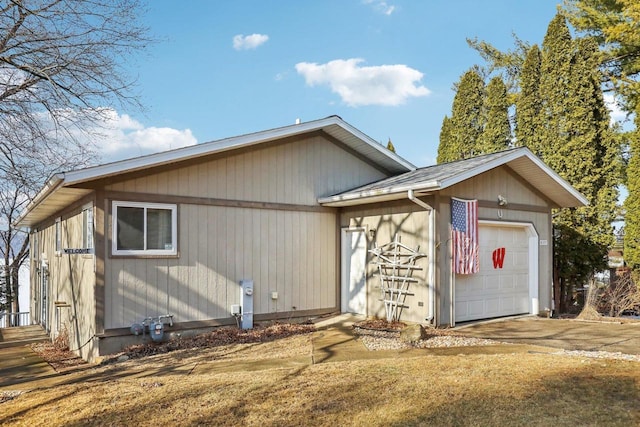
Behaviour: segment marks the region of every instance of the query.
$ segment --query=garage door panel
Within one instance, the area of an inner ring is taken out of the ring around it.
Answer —
[[[480,225],[479,229],[480,257],[480,272],[472,275],[456,275],[455,292],[455,318],[457,322],[527,313],[529,309],[529,240],[524,227],[507,227],[485,226]],[[493,252],[500,248],[505,248],[505,257],[502,268],[493,265]]]

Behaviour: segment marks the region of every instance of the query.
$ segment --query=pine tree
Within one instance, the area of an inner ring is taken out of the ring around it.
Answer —
[[[635,121],[636,129],[630,133],[630,156],[626,171],[627,179],[626,184],[628,191],[628,195],[624,202],[625,214],[624,260],[627,266],[631,268],[634,274],[635,284],[640,284],[638,274],[640,271],[640,239],[637,238],[640,236],[640,130],[640,104],[636,104]]]
[[[562,164],[562,157],[566,155],[566,151],[556,152],[556,146],[567,147],[568,130],[566,122],[569,98],[569,82],[571,78],[570,69],[573,47],[573,42],[565,20],[562,15],[557,14],[550,23],[543,41],[541,66],[540,93],[542,104],[542,110],[539,119],[541,125],[540,134],[543,140],[539,152],[547,163],[554,167],[555,163]]]
[[[395,148],[390,138],[388,139],[387,148],[388,150],[394,153],[396,153]]]
[[[484,127],[484,121],[483,106],[485,94],[485,87],[483,79],[476,70],[472,69],[463,74],[457,86],[457,91],[453,101],[452,114],[446,130],[447,139],[441,140],[438,152],[438,162],[445,162],[472,157],[479,154],[478,142]],[[441,138],[444,131],[441,130]]]
[[[443,120],[439,137],[439,143],[437,157],[437,163],[444,163],[451,160],[455,159],[455,151],[451,149],[453,148],[453,144],[451,132],[451,119],[446,115]]]
[[[497,76],[492,78],[487,86],[486,95],[484,104],[485,120],[484,118],[485,125],[477,145],[478,154],[490,153],[506,149],[511,145],[511,127],[509,119],[509,105],[507,97],[507,89],[502,77]]]
[[[540,96],[540,81],[541,53],[538,45],[533,45],[528,51],[520,73],[520,92],[516,102],[516,126],[515,130],[517,146],[526,146],[534,153],[540,155],[541,145],[540,131],[541,127],[540,118],[540,114],[542,110],[542,102]]]
[[[551,22],[543,44],[541,68],[540,98],[543,104],[539,118],[542,140],[538,151],[545,162],[578,190],[587,197],[590,206],[560,210],[554,217],[555,237],[554,241],[556,286],[555,295],[562,311],[567,310],[574,286],[585,282],[590,273],[606,268],[605,257],[607,249],[613,238],[611,223],[615,212],[619,166],[619,151],[616,140],[609,126],[609,115],[604,103],[601,87],[602,75],[598,67],[599,60],[597,48],[593,41],[586,39],[572,40],[564,18],[558,14]]]

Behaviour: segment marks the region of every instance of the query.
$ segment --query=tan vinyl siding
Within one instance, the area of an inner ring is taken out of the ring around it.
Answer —
[[[456,197],[465,198],[471,198],[481,200],[497,201],[498,194],[504,196],[510,204],[515,204],[547,207],[547,201],[534,191],[523,181],[516,177],[515,173],[510,172],[508,168],[503,166],[492,170],[456,185],[446,190],[447,193],[456,195]]]
[[[107,271],[107,282],[110,290],[107,294],[107,329],[129,326],[147,316],[172,314],[176,322],[230,317],[230,305],[239,303],[239,280],[254,279],[254,314],[308,309],[336,307],[337,303],[335,292],[336,267],[334,256],[336,244],[336,216],[331,213],[317,213],[290,211],[277,211],[190,205],[180,205],[180,259],[143,259],[121,258],[111,259]],[[271,299],[272,291],[278,292],[278,300]],[[305,224],[305,228],[297,228],[301,223]]]
[[[114,184],[108,185],[105,190],[177,195],[194,197],[213,198],[307,205],[317,205],[317,198],[336,193],[386,177],[382,172],[351,155],[335,144],[328,141],[322,137],[318,136],[298,141],[249,151],[174,170],[170,170]]]
[[[429,213],[412,202],[403,205],[357,208],[351,208],[341,213],[341,227],[365,227],[367,231],[367,246],[369,250],[374,248],[376,243],[381,246],[392,241],[397,233],[400,237],[402,243],[414,249],[419,246],[419,251],[428,254]],[[427,316],[430,302],[427,281],[429,260],[424,256],[415,263],[423,268],[414,273],[413,277],[418,279],[418,283],[411,283],[409,289],[413,295],[407,296],[401,320],[413,322],[424,323]],[[367,293],[367,315],[381,318],[385,318],[384,304],[381,300],[380,282],[374,262],[374,256],[368,252],[367,257],[366,279]],[[375,238],[371,238],[370,231],[375,229]]]
[[[239,303],[239,280],[254,279],[254,314],[261,314],[320,309],[333,309],[338,307],[337,263],[338,231],[336,211],[329,209],[320,210],[296,209],[295,206],[318,206],[317,198],[349,189],[385,177],[382,172],[321,136],[313,136],[287,143],[259,147],[198,163],[108,185],[105,191],[126,192],[129,199],[134,198],[136,193],[183,196],[178,206],[178,258],[114,258],[108,255],[105,269],[106,297],[105,329],[127,327],[147,316],[173,314],[175,322],[229,318],[231,304]],[[233,200],[274,204],[262,208],[204,203],[208,199]],[[272,292],[277,292],[278,298],[272,299]]]
[[[553,272],[552,257],[552,233],[550,219],[550,206],[540,195],[531,189],[526,183],[515,178],[506,167],[502,167],[454,186],[440,194],[438,230],[442,244],[438,249],[438,264],[440,288],[438,309],[440,313],[438,317],[440,326],[449,324],[451,310],[450,299],[451,267],[450,252],[451,248],[448,240],[450,235],[450,200],[451,196],[469,199],[477,199],[484,203],[495,201],[495,207],[480,207],[478,214],[480,220],[528,223],[533,224],[540,240],[546,240],[547,245],[539,245],[538,249],[539,267],[538,273],[539,285],[539,310],[551,309],[552,303],[552,276]],[[508,204],[505,208],[500,208],[497,203],[497,198],[499,194],[507,198]],[[510,209],[509,205],[520,205],[519,209]],[[531,206],[532,211],[524,210],[523,206]],[[543,210],[547,212],[538,212]]]
[[[69,334],[70,348],[86,359],[91,359],[97,355],[96,350],[93,345],[92,338],[95,333],[95,327],[93,323],[85,319],[95,319],[95,303],[94,290],[95,280],[93,255],[55,253],[55,222],[37,232],[40,243],[40,249],[47,261],[49,273],[48,312],[47,326],[54,338],[65,331]],[[61,238],[62,248],[82,248],[83,238],[83,217],[81,211],[61,219]],[[32,279],[32,289],[37,289],[36,295],[40,296],[40,274],[33,274]],[[37,313],[37,319],[40,320],[40,313]],[[60,307],[56,308],[56,301]]]

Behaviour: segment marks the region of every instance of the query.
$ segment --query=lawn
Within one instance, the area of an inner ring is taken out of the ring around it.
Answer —
[[[640,425],[640,362],[564,356],[534,352],[517,352],[505,354],[475,354],[468,352],[444,356],[425,353],[416,357],[345,361],[311,364],[311,334],[304,334],[262,343],[231,344],[208,349],[187,349],[89,369],[77,383],[24,393],[0,404],[0,424],[21,426],[94,425],[271,425],[277,426],[350,425],[362,426],[465,425],[483,426],[538,425]]]

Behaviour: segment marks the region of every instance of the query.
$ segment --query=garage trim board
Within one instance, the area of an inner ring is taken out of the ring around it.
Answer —
[[[532,223],[479,220],[481,269],[479,273],[470,275],[454,275],[453,279],[454,323],[528,313],[537,314],[539,309],[538,296],[538,234]]]

